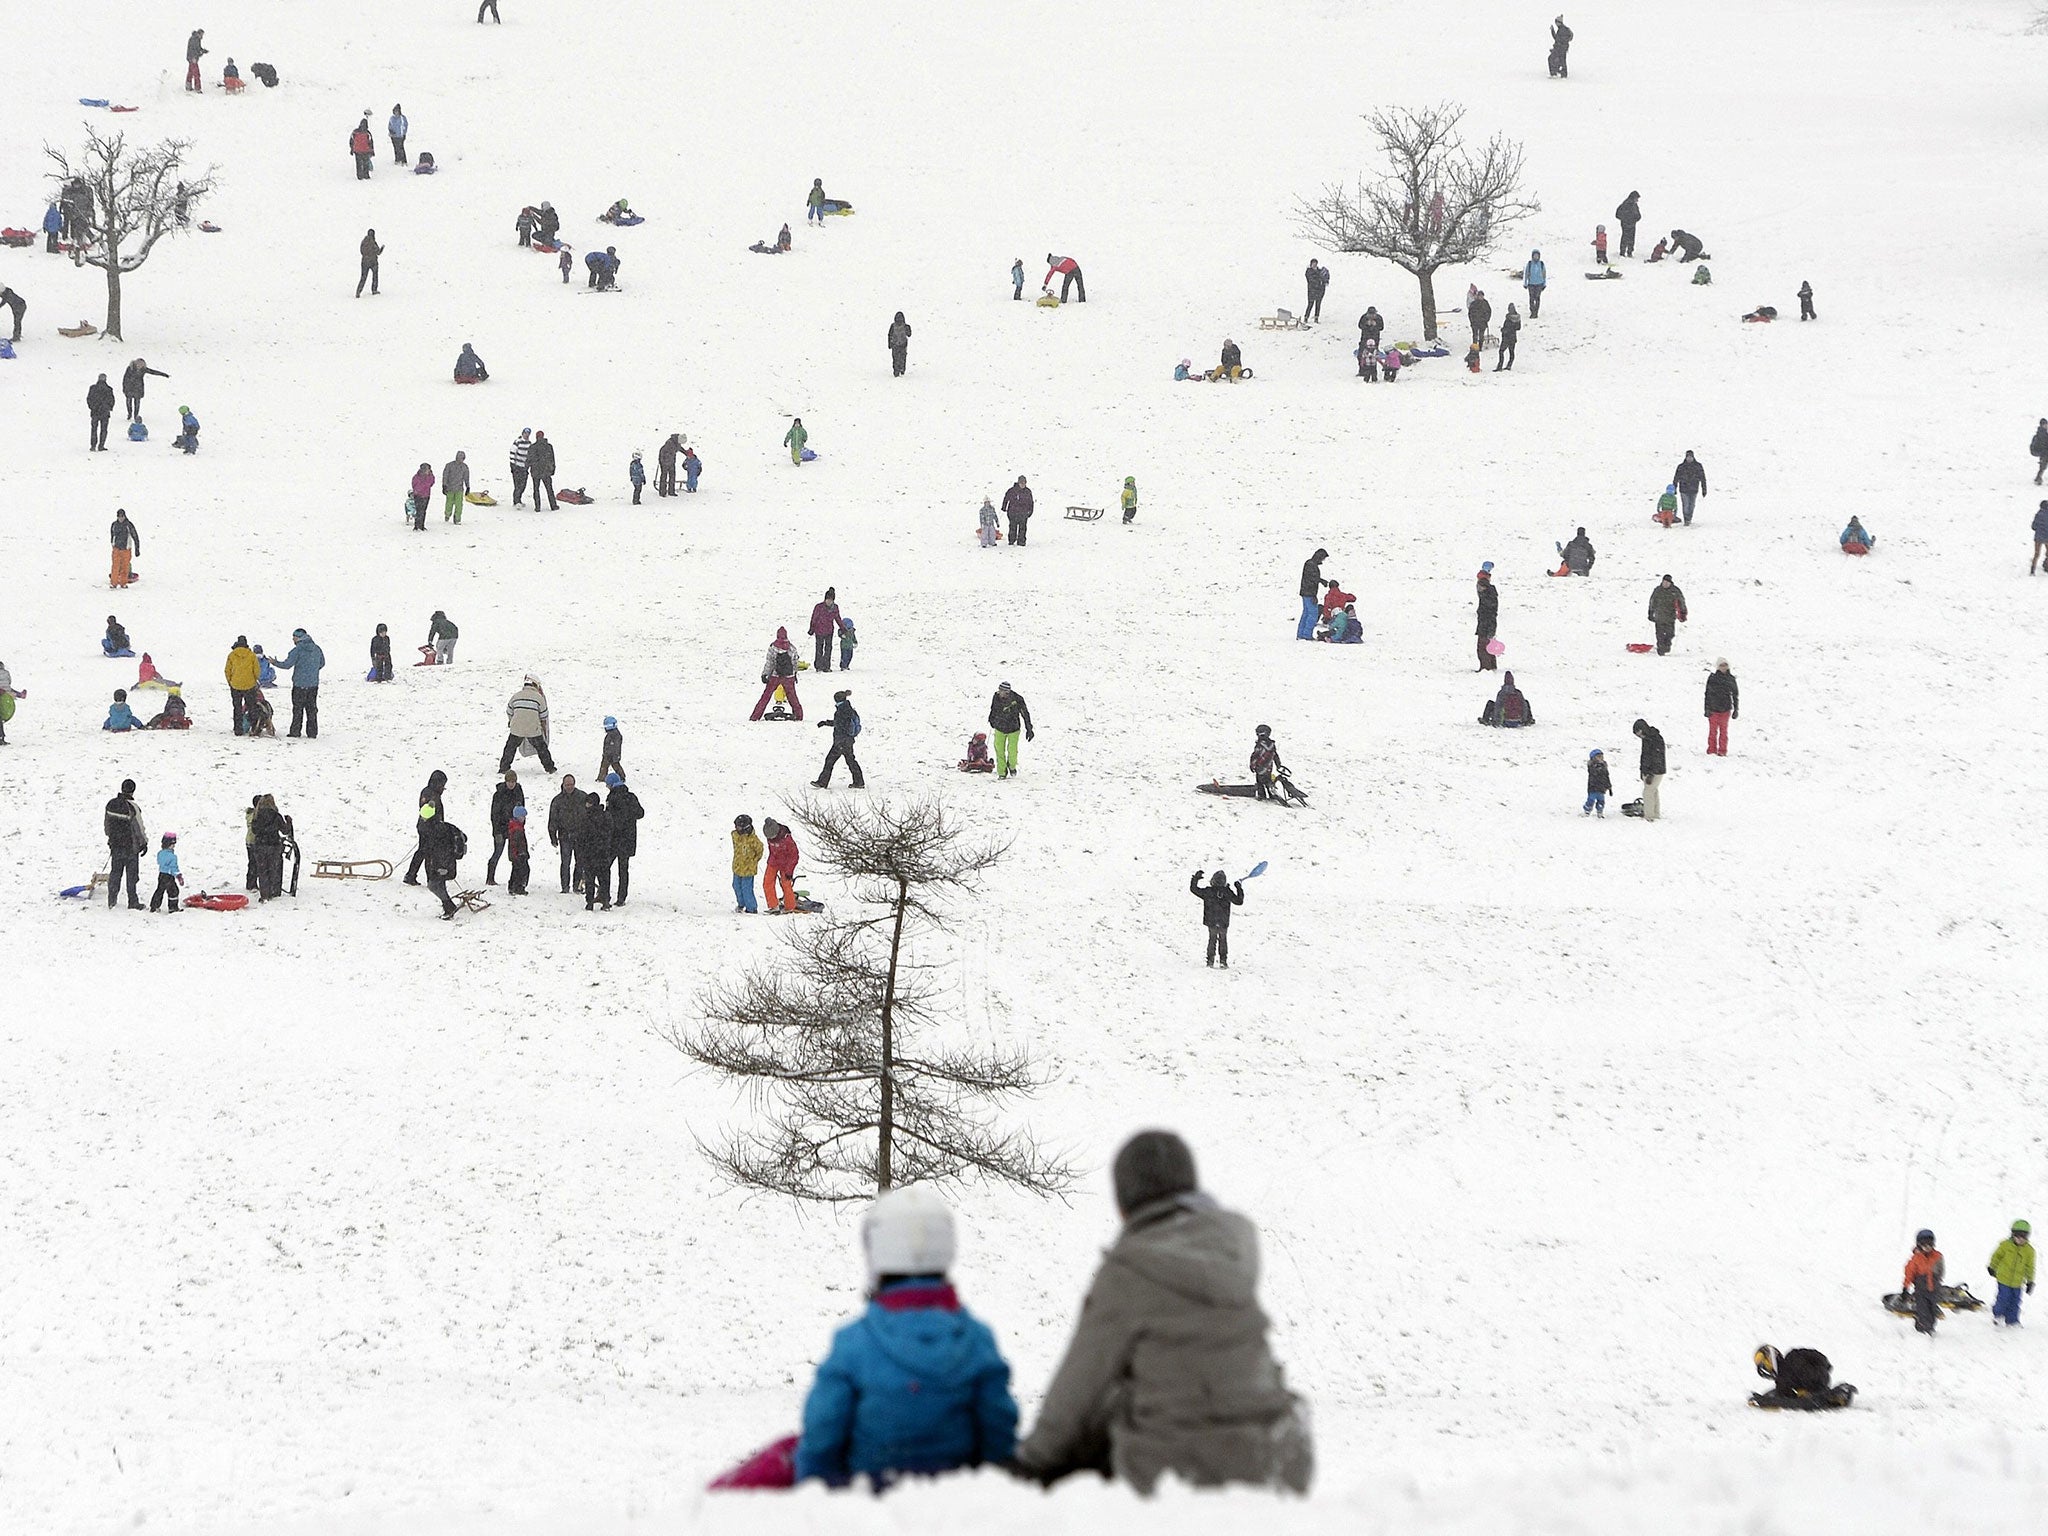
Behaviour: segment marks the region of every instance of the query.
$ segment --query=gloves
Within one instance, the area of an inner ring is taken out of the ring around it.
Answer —
[[[829,720],[828,720],[818,722],[818,728],[827,728],[833,723]]]
[[[1035,733],[1032,729],[1026,728],[1025,738],[1027,742],[1035,740]]]

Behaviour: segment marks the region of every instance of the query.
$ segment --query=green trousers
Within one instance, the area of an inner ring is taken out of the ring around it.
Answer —
[[[460,524],[465,500],[464,493],[460,491],[446,492],[444,507],[444,521],[451,521]]]
[[[994,736],[994,752],[995,770],[998,777],[1004,777],[1014,771],[1016,766],[1019,731],[998,732]]]

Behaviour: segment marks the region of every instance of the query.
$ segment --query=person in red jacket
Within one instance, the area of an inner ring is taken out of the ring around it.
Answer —
[[[765,887],[768,911],[772,914],[780,911],[792,912],[798,911],[792,877],[801,856],[790,829],[770,817],[764,820],[763,828],[768,838]],[[777,896],[778,880],[781,888],[781,900]]]
[[[357,179],[369,179],[374,151],[374,141],[366,117],[359,122],[358,127],[350,134],[349,149],[355,161]]]
[[[1063,276],[1060,298],[1064,304],[1070,290],[1078,290],[1078,302],[1086,303],[1085,285],[1079,264],[1072,257],[1056,257],[1048,252],[1047,258],[1048,268],[1041,291],[1049,292],[1052,279],[1056,273]]]
[[[814,670],[823,673],[832,672],[832,648],[837,631],[840,611],[836,599],[836,589],[828,587],[822,600],[814,606],[809,622],[808,631],[814,639]]]
[[[1935,1246],[1935,1235],[1930,1229],[1922,1229],[1916,1235],[1915,1246],[1904,1267],[1904,1289],[1913,1304],[1916,1331],[1932,1336],[1938,1317],[1938,1289],[1944,1281],[1945,1267],[1943,1256]]]

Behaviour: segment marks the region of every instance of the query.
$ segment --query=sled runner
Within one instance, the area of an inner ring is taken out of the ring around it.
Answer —
[[[1065,507],[1065,520],[1092,522],[1101,520],[1104,515],[1104,509],[1073,505]]]
[[[57,328],[59,335],[75,339],[87,337],[98,334],[97,327],[82,319],[76,327]]]
[[[202,892],[185,898],[182,904],[189,908],[222,912],[242,910],[249,905],[249,897],[238,893],[212,894]]]
[[[1308,328],[1308,322],[1294,316],[1290,311],[1280,308],[1274,316],[1259,317],[1257,323],[1260,330],[1292,330]]]
[[[1942,1285],[1936,1289],[1936,1300],[1939,1307],[1947,1313],[1978,1311],[1985,1307],[1985,1302],[1970,1292],[1966,1284]],[[1883,1294],[1882,1303],[1888,1311],[1903,1317],[1912,1318],[1915,1314],[1913,1299],[1910,1293],[1897,1292]]]
[[[109,877],[106,872],[95,872],[86,884],[73,886],[62,889],[58,894],[61,898],[91,899]]]
[[[488,910],[491,904],[482,890],[452,892],[450,899],[469,912],[478,913]]]
[[[379,859],[355,861],[338,859],[316,859],[312,878],[383,880],[392,876],[394,865],[389,861]]]

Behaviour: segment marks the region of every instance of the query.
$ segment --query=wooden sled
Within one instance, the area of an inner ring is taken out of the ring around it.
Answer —
[[[1291,312],[1281,309],[1275,315],[1259,317],[1257,323],[1260,330],[1296,330],[1309,328],[1308,322],[1294,316]]]
[[[354,861],[338,859],[316,859],[313,878],[383,880],[391,877],[395,868],[390,861],[379,859]]]
[[[1092,522],[1101,520],[1104,515],[1104,509],[1070,505],[1065,508],[1065,520]]]
[[[488,910],[491,904],[482,890],[470,890],[451,893],[451,900],[470,912],[478,913]]]
[[[70,327],[58,328],[59,335],[75,339],[87,337],[98,334],[97,328],[88,322],[81,319],[77,327]]]
[[[91,900],[109,877],[106,872],[95,872],[86,884],[65,888],[58,893],[61,897]]]

